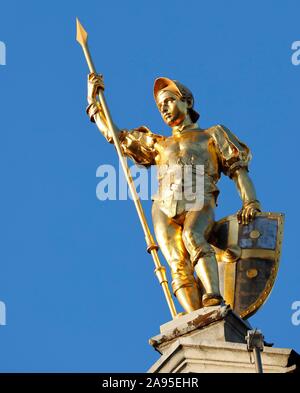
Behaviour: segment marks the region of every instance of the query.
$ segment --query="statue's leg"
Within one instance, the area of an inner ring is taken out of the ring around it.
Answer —
[[[208,306],[220,304],[222,300],[219,287],[219,279],[218,268],[215,253],[212,247],[207,241],[214,224],[214,199],[210,199],[205,201],[203,208],[199,211],[188,211],[186,214],[183,230],[183,240],[197,275],[200,280],[205,292],[202,297],[203,306]]]
[[[186,312],[190,312],[200,308],[201,306],[201,294],[193,273],[193,268],[190,263],[189,256],[182,240],[182,226],[178,224],[162,212],[159,207],[158,203],[154,201],[152,209],[152,215],[155,234],[160,248],[171,269],[173,293],[177,298],[179,302]]]

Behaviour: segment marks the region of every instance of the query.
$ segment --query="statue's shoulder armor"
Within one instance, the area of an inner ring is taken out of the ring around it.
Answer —
[[[229,129],[223,125],[219,124],[212,126],[207,129],[206,130],[207,133],[211,135],[211,136],[216,138],[222,136],[228,136],[228,132],[230,133]]]
[[[221,164],[223,168],[223,172],[231,177],[238,168],[244,167],[248,170],[248,164],[251,159],[251,154],[250,150],[247,145],[240,141],[228,128],[223,125],[216,125],[207,130],[211,134],[218,152]]]
[[[237,149],[241,148],[241,145],[245,146],[236,136],[236,135],[231,132],[227,127],[221,124],[219,124],[209,128],[206,130],[213,138],[217,144],[221,147],[228,144],[228,143],[234,145]]]

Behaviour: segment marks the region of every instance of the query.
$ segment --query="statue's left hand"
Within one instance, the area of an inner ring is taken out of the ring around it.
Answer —
[[[243,208],[238,211],[237,216],[237,217],[239,224],[246,225],[250,223],[255,217],[257,213],[261,211],[261,209],[259,201],[255,200],[256,201],[251,201],[244,203]]]

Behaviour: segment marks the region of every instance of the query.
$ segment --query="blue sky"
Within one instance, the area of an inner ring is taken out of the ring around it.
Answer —
[[[159,326],[171,318],[153,271],[153,262],[145,251],[144,239],[132,201],[99,201],[96,197],[96,168],[102,164],[117,165],[116,153],[85,116],[87,66],[75,38],[75,16],[79,17],[89,33],[90,46],[97,68],[105,77],[107,99],[115,122],[121,127],[130,128],[145,124],[155,132],[167,135],[169,131],[160,118],[152,96],[153,80],[159,76],[167,76],[181,81],[192,89],[203,128],[222,122],[250,146],[253,156],[250,172],[265,211],[285,212],[286,216],[283,252],[277,281],[268,302],[251,320],[253,326],[262,329],[267,340],[279,347],[291,347],[300,352],[300,327],[292,324],[292,303],[300,299],[299,283],[300,273],[297,249],[300,220],[298,207],[299,111],[300,66],[291,64],[292,43],[300,39],[299,20],[300,4],[296,1],[204,1],[194,0],[184,3],[178,0],[154,1],[62,2],[13,1],[1,3],[0,24],[0,40],[6,44],[7,65],[0,67],[1,149],[0,299],[7,307],[7,326],[0,326],[0,371],[75,371],[130,372],[147,370],[159,356],[148,344],[148,339],[159,332]],[[217,218],[232,214],[240,208],[240,202],[233,184],[227,178],[220,181],[221,190]],[[146,200],[143,205],[150,220],[151,202]]]

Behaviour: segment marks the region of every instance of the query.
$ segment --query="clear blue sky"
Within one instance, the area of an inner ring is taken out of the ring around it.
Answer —
[[[116,153],[86,117],[86,66],[81,49],[75,40],[75,16],[79,17],[90,34],[90,45],[98,71],[105,75],[106,95],[115,121],[119,126],[128,128],[146,124],[155,132],[168,134],[168,128],[163,124],[152,97],[153,80],[161,75],[180,80],[193,90],[204,128],[222,122],[251,147],[254,156],[250,171],[265,211],[285,212],[286,216],[283,253],[277,281],[268,302],[251,320],[253,326],[262,329],[267,340],[279,347],[292,347],[300,352],[300,327],[291,323],[291,304],[300,298],[299,284],[300,272],[298,251],[299,215],[299,102],[300,68],[291,64],[291,43],[300,39],[299,1],[198,1],[133,1],[19,1],[1,3],[0,24],[0,41],[6,42],[7,66],[0,66],[1,149],[0,298],[7,306],[7,326],[0,326],[0,371],[146,371],[159,356],[148,344],[148,339],[159,332],[159,326],[171,318],[153,271],[153,263],[145,251],[144,240],[132,201],[99,201],[96,197],[96,168],[101,164],[117,164]],[[218,218],[234,213],[241,205],[231,180],[223,179],[220,184],[222,193],[217,211]],[[143,204],[149,218],[151,201]]]

